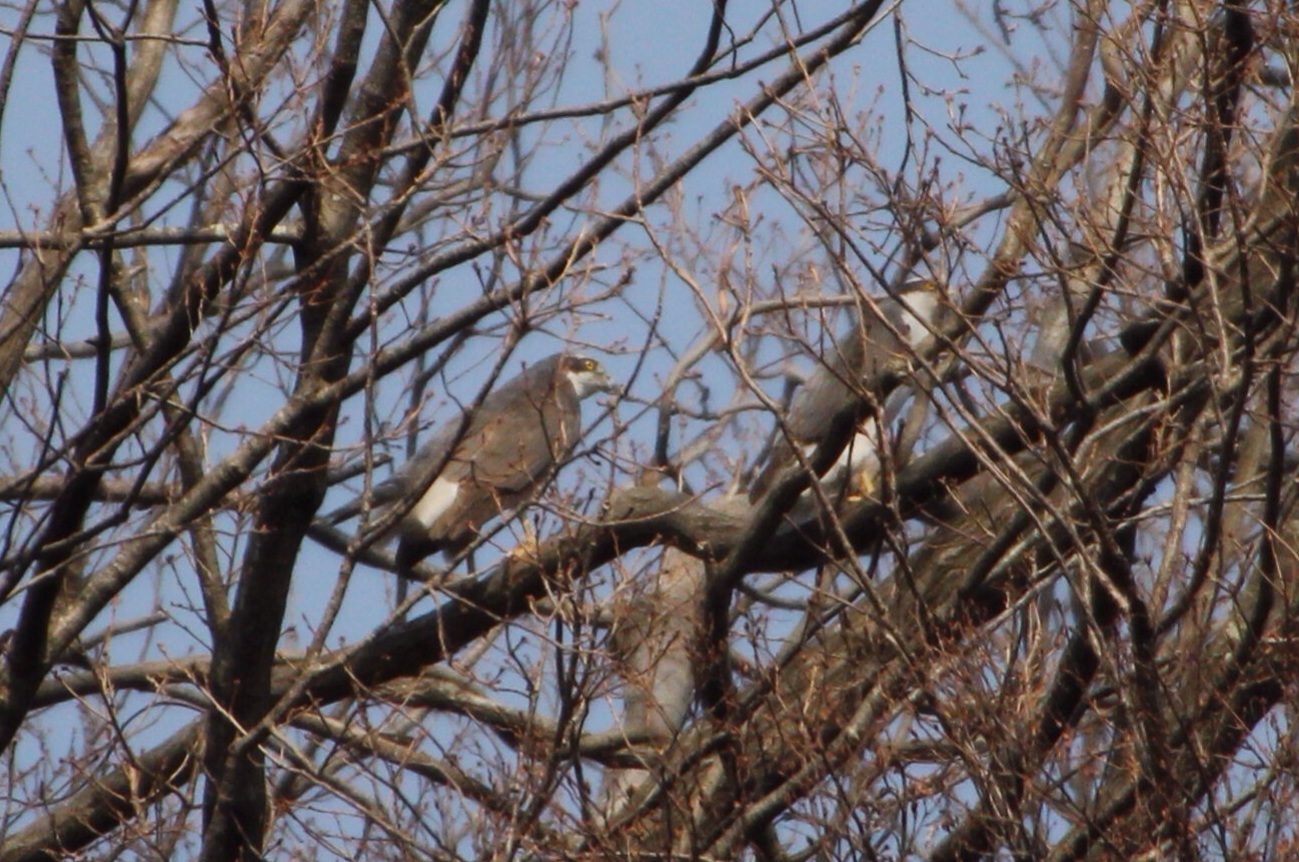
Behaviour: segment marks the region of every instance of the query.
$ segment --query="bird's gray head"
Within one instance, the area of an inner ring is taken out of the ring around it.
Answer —
[[[579,400],[599,392],[617,392],[617,386],[597,360],[582,356],[564,356],[562,362],[563,372],[572,384]]]

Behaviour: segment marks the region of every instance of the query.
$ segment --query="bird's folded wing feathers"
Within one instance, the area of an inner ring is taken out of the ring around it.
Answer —
[[[459,445],[442,476],[458,480],[469,479],[506,493],[527,491],[569,453],[579,431],[580,413],[571,393],[560,392],[540,400],[522,398],[509,409],[483,412],[484,421],[474,423]],[[574,403],[568,404],[563,396],[567,394]]]

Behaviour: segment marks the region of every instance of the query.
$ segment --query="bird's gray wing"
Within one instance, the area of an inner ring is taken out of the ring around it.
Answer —
[[[536,401],[535,394],[530,400],[527,391],[548,384],[553,375],[538,365],[486,395],[467,421],[463,410],[452,420],[439,426],[411,459],[393,476],[373,489],[375,503],[391,503],[413,492],[416,487],[427,488],[439,475],[458,482],[473,472],[472,464],[499,442],[502,430],[500,426],[512,412],[516,411],[520,402]]]
[[[859,331],[855,329],[830,349],[803,386],[795,394],[785,418],[789,434],[779,433],[771,448],[765,465],[750,489],[750,499],[756,502],[767,492],[779,476],[798,462],[793,446],[812,447],[821,442],[829,432],[835,415],[853,401],[855,377],[853,370],[862,365],[862,344]]]
[[[862,344],[859,333],[854,331],[828,354],[817,367],[805,385],[799,389],[791,403],[787,422],[792,438],[802,444],[820,442],[829,431],[834,415],[853,401],[858,371],[862,363]]]
[[[540,387],[519,387],[519,391],[501,390],[502,398],[495,404],[485,403],[456,449],[442,475],[448,479],[465,480],[487,487],[502,495],[526,494],[572,451],[580,430],[580,406],[572,387],[565,380],[554,385],[548,380]]]

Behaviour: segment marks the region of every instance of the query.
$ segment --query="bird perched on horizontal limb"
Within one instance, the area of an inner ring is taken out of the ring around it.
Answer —
[[[378,506],[409,506],[392,529],[399,541],[396,557],[399,572],[407,572],[422,559],[440,550],[451,560],[473,542],[484,522],[517,508],[534,494],[573,452],[581,433],[581,401],[595,393],[617,391],[601,363],[585,356],[556,354],[534,364],[486,396],[477,410],[441,425],[420,450],[395,475],[372,490],[371,502]],[[338,523],[360,512],[360,503],[352,503],[327,516],[329,523]]]
[[[917,350],[931,334],[942,308],[939,285],[931,280],[911,280],[895,295],[861,303],[858,321],[832,354],[825,357],[792,400],[785,419],[788,434],[778,434],[765,465],[750,487],[750,498],[755,504],[768,492],[782,474],[798,463],[794,447],[809,457],[829,433],[835,415],[864,396],[877,395],[884,373]],[[821,478],[822,485],[836,498],[859,499],[875,492],[879,480],[880,448],[885,442],[876,415],[865,415],[858,424],[853,436],[834,465]]]

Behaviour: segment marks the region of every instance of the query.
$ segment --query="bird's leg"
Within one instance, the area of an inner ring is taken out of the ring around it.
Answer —
[[[525,517],[518,520],[520,524],[523,535],[519,542],[509,555],[512,558],[528,562],[535,563],[539,561],[540,547],[540,539],[535,523],[530,519]]]

